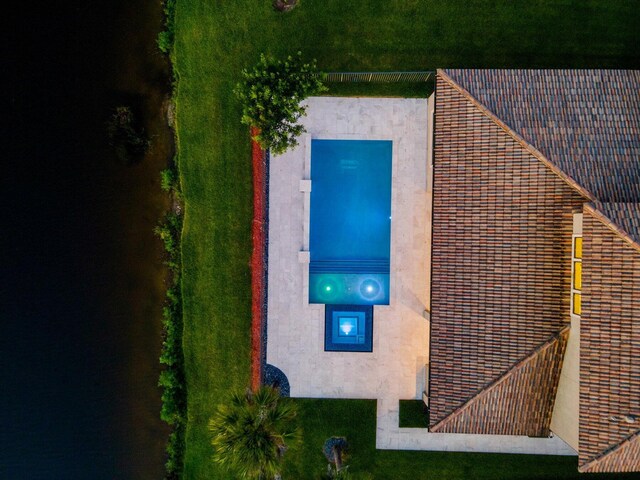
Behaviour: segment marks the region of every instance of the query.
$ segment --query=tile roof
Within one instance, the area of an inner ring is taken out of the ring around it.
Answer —
[[[574,211],[581,211],[585,199],[481,111],[459,91],[438,76],[435,122],[431,321],[430,391],[431,427],[444,419],[502,376],[569,323],[569,306],[571,239]],[[515,394],[525,397],[533,395],[531,389],[519,383]]]
[[[640,471],[640,432],[638,432],[595,459],[590,462],[579,467],[579,471],[584,473],[609,472],[633,472]]]
[[[630,468],[640,469],[640,457],[636,455],[633,463],[627,461],[640,448],[637,438],[629,441],[640,432],[640,252],[614,231],[593,208],[585,207],[583,226],[582,312],[580,330],[580,374],[579,459],[580,468],[585,471],[626,471]]]
[[[438,72],[436,94],[432,284],[432,335],[430,381],[432,428],[438,431],[522,434],[528,427],[545,434],[543,421],[526,426],[513,398],[530,396],[536,381],[514,372],[533,359],[521,360],[504,371],[505,363],[514,362],[516,347],[539,342],[534,333],[552,333],[552,323],[545,324],[539,313],[555,311],[557,321],[564,322],[568,311],[569,277],[571,229],[566,219],[584,207],[583,239],[584,243],[580,365],[580,409],[579,462],[581,472],[640,471],[640,212],[640,71],[585,70],[447,70]],[[541,304],[539,308],[527,306],[526,293],[533,292]],[[553,242],[558,250],[552,258],[544,242]],[[536,266],[527,262],[534,257],[547,276],[537,274]],[[550,378],[554,396],[558,381],[553,374]],[[574,195],[568,194],[559,184],[573,188]],[[547,220],[555,215],[555,229]],[[526,255],[516,251],[524,243]],[[546,369],[537,367],[538,376]]]
[[[590,207],[603,215],[607,218],[605,219],[600,218],[619,234],[635,244],[640,250],[640,203],[605,203],[597,202]],[[608,223],[606,219],[610,220]]]
[[[444,70],[445,74],[566,174],[601,202],[640,202],[640,95],[640,71],[618,70]]]
[[[438,432],[523,435],[534,437],[549,437],[549,426],[564,353],[569,333],[568,326],[518,363],[494,383],[487,387],[461,407],[432,427],[431,431]]]

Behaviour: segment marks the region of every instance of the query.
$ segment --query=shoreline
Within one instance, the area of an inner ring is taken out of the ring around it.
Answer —
[[[137,348],[129,364],[129,381],[134,387],[135,394],[123,415],[124,423],[130,424],[122,433],[133,439],[135,445],[147,445],[141,453],[135,448],[128,455],[133,468],[125,462],[123,466],[129,469],[129,478],[157,478],[165,475],[166,443],[171,431],[160,417],[161,405],[161,389],[158,384],[161,367],[158,361],[161,354],[163,338],[162,312],[166,303],[166,291],[171,281],[171,273],[165,262],[162,244],[154,232],[155,228],[172,209],[171,197],[161,189],[160,172],[170,165],[176,153],[175,134],[170,120],[172,85],[171,65],[169,59],[158,50],[156,42],[158,32],[163,22],[162,4],[142,2],[141,5],[126,3],[118,17],[128,34],[114,36],[111,49],[115,62],[123,66],[121,71],[114,72],[110,82],[116,90],[115,101],[132,107],[152,144],[140,162],[122,170],[121,175],[135,178],[121,178],[122,183],[133,182],[126,190],[134,194],[128,200],[135,206],[143,220],[130,228],[140,232],[139,237],[145,237],[147,246],[136,245],[130,254],[134,256],[126,263],[134,266],[142,254],[149,259],[146,282],[153,289],[142,289],[134,305],[145,305],[139,314],[145,317],[134,330],[139,343],[145,342],[144,353]],[[143,419],[142,425],[132,429],[137,419]],[[149,465],[141,469],[140,464]]]

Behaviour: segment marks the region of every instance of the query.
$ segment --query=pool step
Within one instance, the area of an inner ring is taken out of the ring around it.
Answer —
[[[346,273],[361,274],[365,273],[376,274],[388,274],[390,270],[389,260],[322,260],[320,261],[311,261],[309,268],[309,273]]]

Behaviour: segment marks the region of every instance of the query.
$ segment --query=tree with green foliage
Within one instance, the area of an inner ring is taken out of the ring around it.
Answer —
[[[209,423],[209,429],[212,434],[212,444],[214,448],[214,461],[226,467],[244,479],[252,479],[267,480],[280,478],[280,462],[289,445],[299,440],[299,434],[296,424],[296,410],[290,399],[281,397],[277,389],[267,386],[263,386],[255,393],[249,390],[244,394],[234,394],[229,404],[219,405],[216,413]]]
[[[262,54],[258,63],[252,70],[242,70],[243,81],[236,86],[235,92],[243,106],[242,123],[256,128],[260,131],[254,138],[263,149],[268,149],[279,155],[288,149],[297,145],[297,137],[305,131],[304,127],[297,122],[306,112],[306,107],[301,104],[306,97],[328,91],[317,72],[316,61],[309,63],[303,61],[301,51],[295,57],[288,56],[286,60],[276,60]]]

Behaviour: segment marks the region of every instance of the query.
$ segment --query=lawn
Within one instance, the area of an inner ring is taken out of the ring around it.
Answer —
[[[428,425],[428,415],[426,411],[426,406],[422,400],[399,400],[399,428],[426,428]]]
[[[254,64],[262,51],[279,57],[301,50],[306,58],[316,57],[320,68],[327,71],[355,71],[422,70],[440,67],[602,67],[637,68],[640,64],[639,32],[640,15],[633,2],[563,1],[501,2],[386,0],[302,0],[300,7],[285,15],[272,10],[270,0],[178,0],[176,11],[176,41],[173,60],[179,83],[176,91],[178,152],[185,206],[184,230],[182,238],[185,365],[188,389],[188,423],[184,477],[188,479],[228,478],[210,462],[211,452],[206,424],[217,403],[224,401],[231,390],[243,389],[249,382],[250,293],[251,162],[248,130],[239,123],[240,107],[231,92],[242,68]],[[432,462],[447,465],[441,454],[375,452],[369,440],[367,454],[360,459],[378,473],[388,465],[403,465],[413,471]],[[386,95],[423,95],[425,86],[377,86],[357,85],[334,88],[335,94]],[[549,460],[530,457],[513,466],[503,456],[510,478],[532,474],[531,466],[551,462],[566,466],[568,459]],[[458,455],[449,467],[452,476],[465,465],[470,469],[477,456]],[[307,459],[299,458],[299,479],[315,474],[304,469]],[[403,478],[395,473],[387,478]]]
[[[296,399],[300,421],[303,426],[302,441],[299,447],[290,449],[287,453],[282,478],[297,479],[317,479],[326,469],[327,463],[322,452],[324,441],[332,436],[345,436],[350,446],[346,462],[355,480],[361,478],[404,480],[503,479],[547,479],[551,480],[586,479],[577,470],[577,457],[569,457],[441,452],[424,452],[375,450],[375,431],[376,401],[370,400]],[[588,474],[588,480],[638,478],[634,475],[598,475]],[[373,477],[366,477],[367,472]]]

